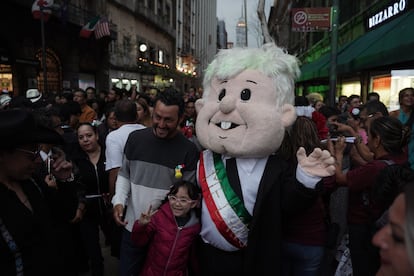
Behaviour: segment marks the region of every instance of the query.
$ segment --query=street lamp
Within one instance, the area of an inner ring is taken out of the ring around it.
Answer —
[[[143,43],[139,46],[140,53],[141,52],[143,53],[146,52],[147,48],[147,45]]]

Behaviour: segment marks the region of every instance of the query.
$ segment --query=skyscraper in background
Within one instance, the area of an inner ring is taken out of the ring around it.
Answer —
[[[217,44],[219,49],[223,49],[227,48],[227,33],[226,29],[225,22],[224,20],[220,20],[218,21],[217,32]]]
[[[236,47],[247,47],[247,27],[246,18],[243,12],[243,6],[242,8],[241,16],[239,19],[236,26]]]

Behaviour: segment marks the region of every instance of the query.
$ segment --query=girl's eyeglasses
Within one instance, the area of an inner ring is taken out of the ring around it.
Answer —
[[[168,195],[168,197],[169,201],[174,202],[179,202],[181,204],[186,205],[184,204],[189,204],[193,202],[193,200],[185,198],[179,198],[173,195]]]

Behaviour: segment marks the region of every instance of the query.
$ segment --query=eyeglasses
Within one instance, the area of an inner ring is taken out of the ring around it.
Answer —
[[[173,195],[168,195],[168,197],[169,201],[174,202],[178,202],[183,205],[189,204],[193,202],[193,200],[185,198],[179,198]]]
[[[27,154],[33,162],[40,154],[40,150],[39,149],[35,151],[26,150],[26,149],[17,148],[16,151],[22,152]]]

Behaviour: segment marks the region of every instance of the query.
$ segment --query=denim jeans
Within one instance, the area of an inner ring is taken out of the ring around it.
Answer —
[[[298,244],[299,243],[284,242],[282,246],[282,275],[286,276],[290,275],[295,276],[318,276],[324,256],[324,246],[313,246]]]
[[[143,267],[146,255],[146,247],[137,247],[132,244],[131,237],[131,232],[130,232],[124,228],[123,230],[121,243],[119,268],[120,276],[132,276],[139,275],[139,272]]]

